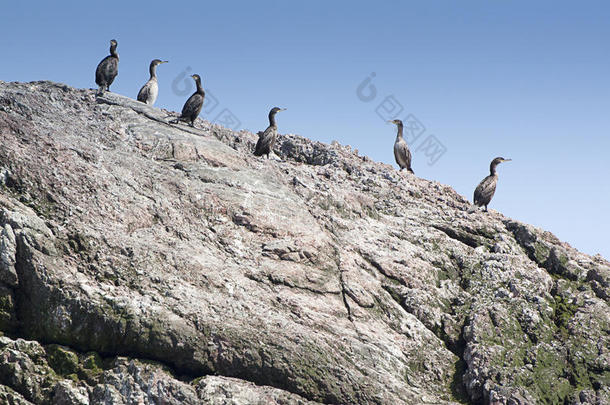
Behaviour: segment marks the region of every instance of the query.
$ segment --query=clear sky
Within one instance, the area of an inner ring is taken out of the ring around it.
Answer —
[[[255,131],[266,128],[268,110],[275,105],[289,109],[278,116],[279,133],[295,133],[316,140],[348,144],[376,160],[393,163],[394,127],[381,119],[412,116],[426,129],[419,137],[412,136],[413,165],[416,175],[452,186],[471,200],[473,189],[488,172],[489,162],[498,155],[514,160],[499,167],[500,183],[490,207],[513,218],[545,228],[586,253],[600,253],[610,259],[610,186],[608,156],[610,149],[610,3],[606,1],[368,1],[223,1],[139,2],[106,0],[97,2],[77,1],[12,1],[2,5],[0,81],[51,80],[92,89],[96,64],[108,53],[109,39],[117,38],[120,57],[119,75],[110,90],[134,97],[148,77],[148,64],[154,57],[171,61],[159,67],[160,90],[157,106],[179,111],[192,88],[190,82],[182,80],[185,74],[199,73],[211,99],[203,118],[214,120],[230,111],[235,118],[234,126]]]

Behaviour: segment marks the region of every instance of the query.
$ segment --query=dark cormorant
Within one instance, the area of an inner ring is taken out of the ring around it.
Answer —
[[[278,107],[275,107],[270,110],[268,117],[269,119],[269,125],[264,132],[258,132],[259,138],[255,148],[254,155],[257,156],[267,155],[268,160],[269,159],[269,155],[272,150],[277,138],[277,127],[275,119],[275,116],[278,112],[286,110]]]
[[[167,61],[163,61],[158,59],[154,59],[150,64],[149,71],[150,73],[150,77],[146,84],[141,88],[138,94],[137,100],[145,103],[150,105],[154,104],[157,98],[158,94],[158,85],[156,71],[158,65],[169,62]]]
[[[498,176],[496,172],[496,166],[502,162],[511,161],[511,159],[505,159],[502,157],[497,157],[490,163],[490,175],[483,179],[479,184],[475,190],[474,195],[474,203],[478,206],[485,206],[485,211],[487,211],[487,207],[491,200],[495,192],[496,187],[498,179]]]
[[[118,68],[119,56],[116,51],[117,45],[117,41],[113,39],[110,42],[110,55],[104,58],[98,65],[96,71],[96,83],[99,87],[98,94],[102,94],[105,89],[109,91],[109,87],[113,82],[118,73]]]
[[[396,138],[394,146],[394,153],[396,161],[400,168],[400,170],[407,169],[409,173],[415,174],[414,173],[411,167],[411,163],[412,157],[411,153],[403,137],[403,124],[401,120],[396,119],[388,122],[396,125],[398,129]]]
[[[194,127],[194,122],[200,113],[203,105],[205,94],[204,90],[201,83],[201,79],[199,75],[195,74],[191,75],[191,76],[195,81],[197,88],[194,94],[187,100],[182,109],[181,116],[170,122],[173,123],[177,123],[180,121],[190,122],[190,126]]]

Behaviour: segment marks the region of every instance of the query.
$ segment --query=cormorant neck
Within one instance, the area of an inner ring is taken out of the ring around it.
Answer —
[[[205,93],[201,83],[201,81],[200,79],[196,79],[197,93],[204,95]]]
[[[490,175],[492,176],[496,175],[496,168],[498,164],[499,163],[493,162],[490,165]]]
[[[156,78],[156,71],[157,65],[153,64],[151,64],[149,68],[150,76],[151,79]]]
[[[118,53],[117,55],[116,49],[117,45],[113,44],[110,48],[110,52],[111,56],[117,57],[118,59]]]
[[[402,139],[403,137],[403,124],[397,124],[397,139]]]
[[[272,126],[276,127],[277,125],[276,126],[275,116],[276,112],[273,112],[273,111],[269,113],[269,122],[270,126]]]

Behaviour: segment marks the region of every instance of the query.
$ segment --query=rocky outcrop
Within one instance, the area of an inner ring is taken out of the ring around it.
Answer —
[[[535,403],[602,404],[610,402],[610,264],[599,256],[586,256],[543,231],[492,212],[477,211],[450,187],[402,173],[360,155],[346,146],[321,144],[293,135],[280,136],[273,160],[259,159],[250,154],[257,136],[244,131],[236,133],[198,119],[195,128],[167,124],[169,113],[112,93],[96,98],[93,92],[48,82],[0,83],[0,331],[0,398],[10,403],[105,404],[141,403],[278,404],[336,403],[341,404],[531,404]]]

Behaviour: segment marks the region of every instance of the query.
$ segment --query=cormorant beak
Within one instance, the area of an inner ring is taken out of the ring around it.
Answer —
[[[503,162],[513,161],[512,160],[512,159],[504,159]]]
[[[161,63],[167,63],[170,61],[161,61]]]

